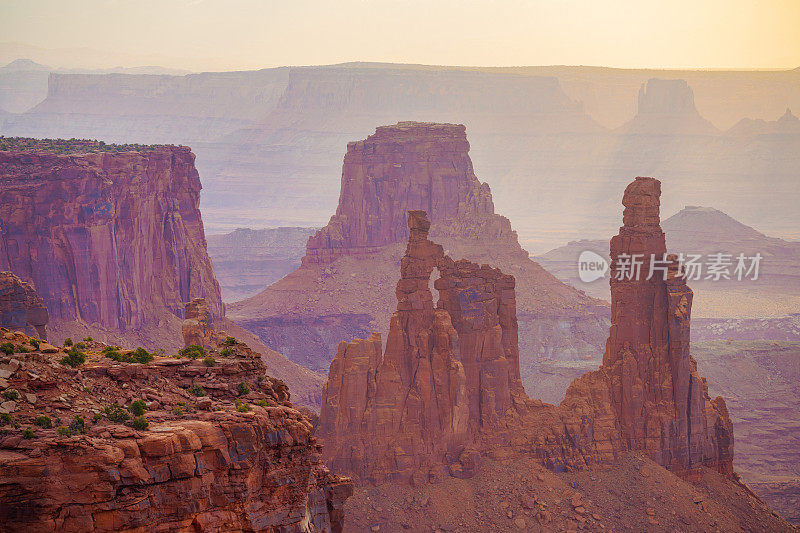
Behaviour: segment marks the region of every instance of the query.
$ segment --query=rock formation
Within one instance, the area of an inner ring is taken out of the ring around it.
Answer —
[[[493,269],[463,260],[455,262],[443,253],[442,247],[427,239],[430,223],[423,211],[410,211],[408,215],[410,234],[407,250],[401,262],[401,278],[397,285],[397,311],[392,315],[385,354],[381,359],[381,338],[376,333],[366,341],[342,342],[331,366],[327,387],[323,391],[320,435],[328,444],[327,456],[335,463],[373,479],[386,478],[408,480],[425,468],[441,467],[449,454],[458,454],[480,429],[495,422],[513,405],[513,398],[524,395],[519,370],[513,278]],[[435,267],[442,275],[435,283],[440,295],[438,306],[434,307],[429,281]]]
[[[285,384],[267,375],[261,359],[242,343],[219,345],[209,352],[215,363],[211,366],[202,360],[157,358],[144,364],[112,361],[110,347],[92,340],[83,348],[87,361],[74,369],[59,363],[66,349],[36,343],[27,336],[2,329],[2,341],[14,347],[12,355],[0,354],[0,367],[8,376],[3,392],[16,391],[14,405],[2,407],[11,417],[0,419],[0,521],[3,531],[264,531],[341,532],[344,500],[353,492],[350,480],[332,474],[320,460],[320,446],[312,435],[312,422],[291,405]],[[147,417],[131,423],[135,414],[131,402],[142,399]]]
[[[182,332],[185,346],[194,345],[209,348],[215,345],[213,317],[204,298],[196,298],[185,305],[185,318],[182,325]]]
[[[641,85],[638,95],[636,117],[621,128],[623,133],[632,134],[685,135],[713,135],[721,133],[710,122],[701,116],[695,105],[694,94],[692,89],[684,79],[664,79],[652,78]]]
[[[0,327],[23,331],[27,333],[36,333],[39,338],[47,339],[46,325],[48,321],[48,313],[43,301],[30,284],[22,281],[10,272],[0,272]]]
[[[100,151],[108,146],[84,140],[48,148],[42,140],[37,149],[0,151],[0,266],[33,283],[46,303],[53,325],[77,323],[93,325],[102,330],[135,336],[137,341],[159,340],[166,347],[180,346],[179,328],[184,303],[195,297],[205,297],[214,316],[223,314],[219,288],[207,253],[202,221],[198,207],[201,187],[192,152],[184,146],[140,147],[126,151]],[[173,338],[162,332],[175,326]],[[69,327],[61,328],[62,335],[69,336]]]
[[[258,335],[264,343],[299,363],[324,373],[339,340],[366,337],[373,330],[385,330],[395,306],[393,275],[408,237],[406,217],[409,210],[426,210],[432,218],[431,237],[453,257],[462,257],[480,264],[493,264],[517,277],[520,327],[526,332],[522,355],[531,359],[542,357],[578,357],[601,350],[607,326],[608,307],[565,285],[528,258],[507,218],[495,213],[490,187],[477,179],[468,152],[469,148],[464,125],[402,122],[392,126],[383,126],[363,141],[349,143],[343,166],[339,206],[327,225],[310,238],[301,267],[255,297],[226,306],[230,318]]]
[[[418,482],[439,478],[444,470],[457,477],[474,474],[476,461],[483,455],[502,460],[517,454],[531,455],[555,472],[611,463],[629,451],[643,451],[658,463],[680,475],[688,476],[702,465],[732,477],[733,431],[723,398],[710,399],[689,352],[689,321],[692,295],[673,256],[665,264],[667,276],[646,279],[648,264],[643,265],[643,278],[612,281],[612,323],[601,368],[574,381],[559,407],[526,398],[519,379],[514,278],[489,267],[450,259],[427,236],[429,223],[421,212],[409,212],[410,237],[397,286],[397,311],[392,318],[383,358],[379,336],[341,344],[332,364],[324,393],[318,434],[325,445],[325,456],[332,466],[374,483],[390,479]],[[611,242],[612,269],[624,253],[664,256],[665,242],[659,223],[660,181],[639,177],[625,190],[623,225]],[[439,303],[434,309],[428,285],[435,266],[441,275],[433,284],[439,291]]]

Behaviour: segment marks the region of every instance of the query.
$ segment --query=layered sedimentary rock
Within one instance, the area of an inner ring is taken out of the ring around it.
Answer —
[[[139,147],[126,151],[100,151],[106,146],[88,141],[74,141],[74,146],[67,144],[23,150],[0,151],[0,266],[33,283],[45,302],[53,322],[80,322],[113,332],[140,334],[140,338],[162,340],[164,348],[180,344],[179,326],[184,303],[195,297],[205,297],[213,314],[221,315],[223,310],[219,290],[207,252],[199,206],[200,182],[194,163],[195,156],[187,147]],[[176,325],[174,337],[165,336],[162,329]]]
[[[286,385],[266,374],[263,362],[241,342],[210,350],[214,366],[200,360],[157,358],[145,364],[115,362],[106,356],[104,343],[86,342],[86,362],[75,369],[59,364],[65,350],[37,344],[23,334],[1,330],[2,341],[13,345],[14,354],[0,356],[0,367],[8,374],[6,390],[18,392],[9,413],[17,428],[0,419],[0,501],[0,524],[8,531],[342,531],[344,501],[353,492],[350,480],[332,474],[320,460],[320,446],[312,435],[312,422],[290,404]],[[147,427],[131,424],[125,407],[135,400],[145,401]]]
[[[0,327],[24,331],[31,334],[36,333],[42,340],[47,338],[46,326],[49,319],[47,309],[42,299],[29,283],[24,282],[10,272],[0,272]]]
[[[608,307],[559,281],[536,264],[521,247],[508,219],[495,213],[490,188],[476,177],[468,152],[469,148],[464,125],[402,122],[395,125],[380,127],[364,141],[349,143],[343,166],[339,206],[328,224],[309,239],[301,267],[256,296],[228,306],[228,315],[237,323],[259,335],[263,342],[299,363],[324,373],[340,339],[367,337],[372,330],[386,330],[395,305],[393,273],[402,256],[408,233],[406,218],[408,210],[425,210],[431,215],[431,235],[451,256],[492,264],[515,276],[518,285],[520,327],[526,331],[523,356],[529,358],[550,357],[581,358],[600,351],[606,334]]]
[[[659,224],[660,181],[639,177],[624,191],[624,224],[610,245],[614,269],[627,253],[648,256],[640,277],[612,281],[612,322],[602,366],[572,382],[560,407],[526,397],[519,380],[514,279],[498,270],[448,258],[437,245],[427,240],[427,222],[420,213],[409,213],[410,236],[397,287],[397,312],[393,315],[383,357],[379,336],[341,344],[331,366],[328,383],[324,389],[319,434],[325,445],[326,459],[337,468],[373,482],[395,479],[417,482],[439,478],[444,470],[455,476],[471,475],[480,456],[504,459],[520,454],[530,455],[556,472],[613,462],[629,451],[644,451],[656,462],[680,475],[690,475],[701,466],[711,467],[728,476],[733,476],[733,429],[723,398],[711,399],[689,352],[689,330],[692,294],[674,257],[665,258],[665,239]],[[665,275],[647,277],[650,253],[661,259]],[[435,266],[441,275],[434,283],[441,298],[434,309],[428,283]]]
[[[693,90],[684,79],[664,79],[652,78],[642,84],[638,94],[637,107],[637,113],[635,118],[622,127],[622,132],[629,134],[688,135],[713,135],[721,133],[710,122],[701,116],[695,105]]]
[[[196,298],[185,305],[185,318],[182,325],[182,332],[185,346],[194,345],[209,348],[215,345],[214,336],[214,328],[213,317],[205,299],[203,298]]]
[[[406,253],[401,262],[401,278],[396,287],[397,311],[392,315],[385,354],[381,358],[381,338],[376,334],[365,341],[342,342],[332,364],[323,397],[319,434],[328,444],[327,455],[334,463],[371,479],[392,479],[409,480],[428,469],[436,470],[444,467],[448,456],[451,463],[481,429],[496,423],[524,392],[520,381],[513,277],[491,268],[462,260],[456,262],[444,254],[441,246],[428,240],[429,221],[423,211],[412,211],[407,215],[410,235]],[[435,267],[441,274],[434,284],[441,296],[435,308],[428,282]],[[455,476],[463,473],[460,466],[451,470]]]

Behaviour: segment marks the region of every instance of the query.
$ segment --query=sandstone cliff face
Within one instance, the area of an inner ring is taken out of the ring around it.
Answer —
[[[5,531],[263,531],[334,532],[342,530],[342,505],[353,489],[350,480],[331,474],[320,459],[320,447],[312,435],[312,423],[291,405],[285,384],[267,375],[261,359],[242,343],[219,345],[210,352],[216,363],[209,367],[200,360],[157,358],[146,364],[117,363],[103,355],[103,343],[86,342],[87,362],[74,369],[57,363],[65,353],[49,345],[40,345],[41,351],[23,334],[1,330],[2,340],[14,345],[15,354],[0,358],[0,367],[8,371],[7,386],[18,392],[17,400],[3,406],[19,429],[2,420],[0,430],[0,523]],[[146,401],[147,430],[135,429],[110,416],[107,408],[117,402],[124,407],[137,398]],[[38,417],[47,415],[60,430],[32,422]],[[23,438],[22,429],[32,428],[32,438]],[[85,424],[75,423],[75,416],[82,416]]]
[[[206,250],[203,226],[198,206],[201,187],[192,152],[186,147],[158,147],[139,151],[61,155],[40,151],[0,151],[0,221],[0,268],[10,270],[24,280],[33,282],[45,302],[52,322],[76,322],[123,333],[152,332],[157,328],[180,323],[184,303],[195,297],[205,297],[213,314],[222,315],[220,292]]]
[[[228,315],[239,324],[259,335],[263,342],[299,363],[324,373],[339,340],[368,336],[372,330],[386,330],[395,305],[393,273],[402,256],[408,232],[405,219],[409,210],[425,210],[431,214],[431,235],[452,257],[462,257],[480,264],[494,264],[517,278],[519,321],[527,333],[521,354],[527,358],[556,357],[576,358],[601,351],[606,332],[608,307],[559,281],[527,257],[507,219],[495,213],[489,185],[480,182],[473,171],[465,129],[463,125],[404,122],[379,128],[365,140],[349,144],[342,172],[339,207],[327,226],[310,238],[301,267],[253,298],[228,305]]]
[[[410,238],[397,287],[398,308],[392,319],[383,359],[378,336],[341,344],[332,364],[324,393],[319,431],[329,463],[364,480],[379,482],[391,479],[416,482],[439,479],[444,471],[456,477],[472,474],[480,457],[504,460],[521,454],[534,457],[551,470],[562,471],[613,462],[629,451],[644,451],[656,462],[682,476],[689,476],[703,465],[733,477],[733,430],[723,398],[712,400],[689,352],[689,325],[692,295],[673,257],[669,260],[667,280],[658,277],[637,279],[612,282],[612,323],[602,367],[572,382],[560,407],[525,397],[519,379],[514,279],[497,270],[463,261],[453,262],[427,236],[428,224],[422,213],[409,213]],[[664,235],[659,226],[660,182],[651,178],[638,178],[625,190],[624,224],[610,246],[615,265],[621,253],[664,254]],[[441,295],[435,310],[427,283],[435,265],[441,274],[434,284]]]
[[[0,272],[0,326],[16,330],[21,330],[31,334],[36,333],[40,339],[47,339],[46,325],[49,319],[47,310],[42,299],[30,284],[24,282],[9,272]]]

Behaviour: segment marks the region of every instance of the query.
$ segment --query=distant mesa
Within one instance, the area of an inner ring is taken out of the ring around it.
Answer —
[[[684,79],[664,79],[652,78],[640,87],[637,104],[637,115],[629,122],[620,128],[621,133],[636,134],[694,135],[712,135],[720,133],[712,124],[701,116],[696,108],[692,89]]]
[[[315,371],[326,371],[339,340],[367,337],[371,331],[387,328],[395,304],[393,272],[401,259],[409,231],[406,220],[408,211],[423,210],[431,213],[431,236],[451,255],[482,264],[492,264],[517,277],[519,321],[526,334],[522,352],[531,359],[545,352],[556,358],[578,358],[601,349],[607,326],[608,307],[557,280],[527,256],[507,218],[496,213],[490,187],[478,179],[472,165],[465,125],[402,121],[394,125],[378,127],[373,134],[360,141],[348,143],[342,170],[339,203],[328,224],[309,238],[302,266],[250,299],[227,305],[229,318],[258,335],[265,344]],[[570,328],[574,335],[563,335],[564,327]]]

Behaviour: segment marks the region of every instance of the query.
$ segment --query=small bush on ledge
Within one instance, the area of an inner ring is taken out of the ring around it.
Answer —
[[[207,356],[206,350],[202,346],[196,345],[189,345],[179,351],[179,355],[182,357],[186,357],[190,359],[196,359]]]

